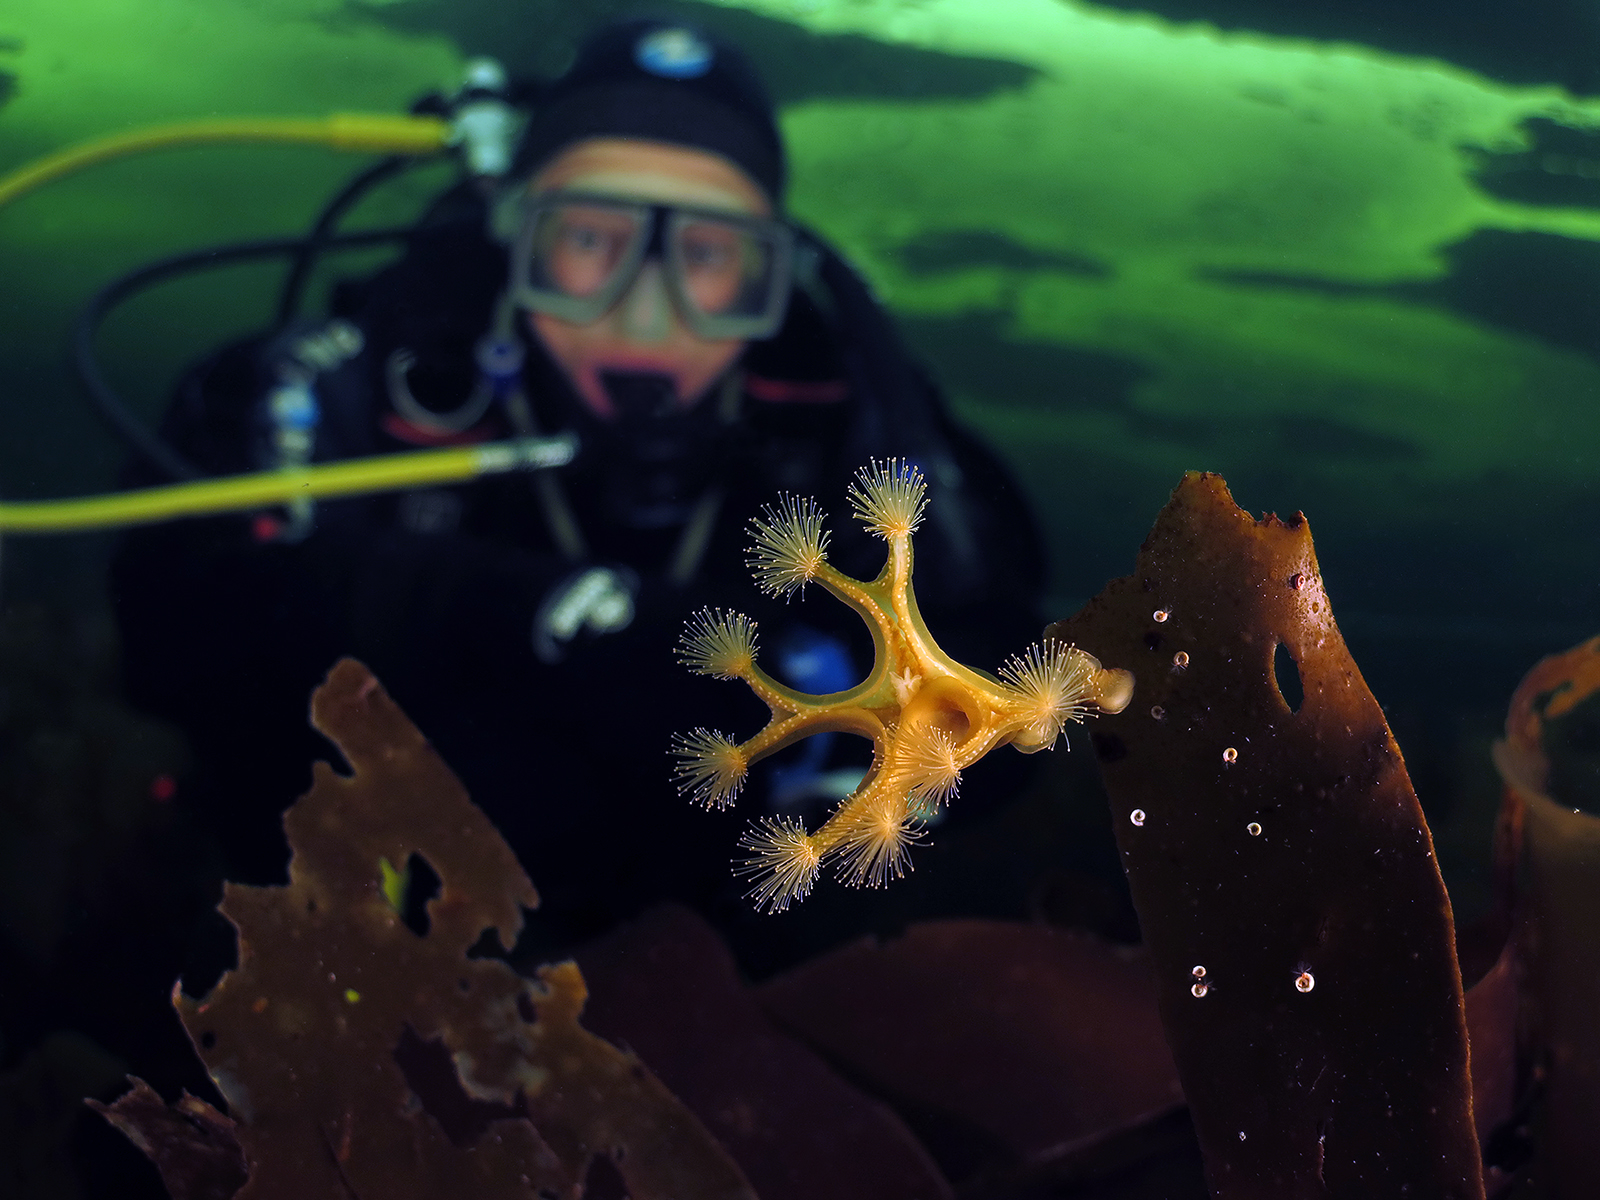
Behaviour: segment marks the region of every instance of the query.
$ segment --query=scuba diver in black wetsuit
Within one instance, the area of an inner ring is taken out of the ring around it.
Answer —
[[[784,491],[815,496],[832,518],[831,560],[861,578],[878,573],[883,547],[851,522],[845,494],[853,473],[873,456],[911,459],[929,480],[928,519],[917,537],[917,596],[930,628],[958,659],[991,667],[1038,636],[1043,554],[1030,513],[994,455],[952,420],[858,277],[818,238],[783,217],[785,157],[768,98],[742,55],[692,27],[638,20],[603,30],[541,95],[498,189],[463,183],[433,205],[393,267],[336,288],[330,316],[224,348],[188,373],[162,426],[167,444],[217,474],[538,433],[576,432],[580,453],[562,470],[151,527],[122,542],[113,575],[131,698],[187,730],[199,761],[186,793],[220,840],[230,878],[281,880],[286,853],[278,817],[328,750],[305,728],[306,696],[341,654],[367,662],[523,857],[559,937],[586,937],[658,898],[680,898],[711,912],[743,905],[728,864],[751,806],[825,804],[850,790],[866,762],[838,734],[812,740],[755,782],[739,814],[698,813],[673,792],[668,734],[696,725],[751,732],[766,715],[744,689],[689,674],[671,653],[685,618],[706,604],[743,610],[762,622],[763,662],[779,677],[812,693],[842,690],[863,676],[872,652],[860,620],[826,596],[785,607],[757,596],[745,564],[748,520]]]

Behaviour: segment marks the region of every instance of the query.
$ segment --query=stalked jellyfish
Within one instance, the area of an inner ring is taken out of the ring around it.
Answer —
[[[876,659],[866,679],[852,689],[826,697],[798,692],[777,682],[756,665],[757,624],[741,614],[707,609],[690,619],[680,643],[679,658],[695,673],[745,681],[772,713],[766,728],[743,743],[703,727],[674,739],[679,789],[703,805],[721,808],[733,803],[753,763],[815,733],[844,730],[868,738],[874,745],[873,763],[860,784],[819,829],[810,833],[794,817],[762,818],[741,839],[747,855],[735,870],[752,881],[748,896],[761,911],[778,912],[810,892],[825,862],[832,861],[846,884],[880,886],[909,870],[909,853],[931,819],[957,792],[961,772],[992,749],[1009,743],[1028,753],[1053,746],[1066,724],[1094,711],[1119,713],[1132,699],[1133,678],[1128,671],[1103,669],[1096,658],[1060,640],[1048,639],[1006,662],[996,678],[958,663],[937,646],[921,617],[912,591],[912,539],[926,504],[924,478],[911,464],[893,459],[860,470],[850,494],[855,517],[888,545],[888,559],[878,578],[868,583],[846,576],[827,562],[828,533],[815,500],[784,495],[753,522],[749,564],[759,586],[771,596],[791,596],[813,580],[859,613],[872,632]]]

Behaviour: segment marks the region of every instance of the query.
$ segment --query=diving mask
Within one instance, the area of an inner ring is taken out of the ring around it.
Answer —
[[[554,192],[528,198],[512,253],[511,297],[519,306],[578,324],[594,323],[613,307],[633,283],[647,260],[660,261],[668,290],[688,327],[707,340],[748,340],[772,336],[783,321],[790,288],[793,253],[793,231],[780,221],[713,209],[633,201],[578,192]]]

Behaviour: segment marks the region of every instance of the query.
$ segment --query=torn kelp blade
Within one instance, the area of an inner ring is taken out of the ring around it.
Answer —
[[[344,754],[348,776],[318,762],[312,788],[292,806],[284,821],[293,853],[286,887],[227,886],[222,911],[239,931],[239,962],[202,1001],[177,997],[178,1013],[224,1098],[250,1174],[240,1200],[350,1196],[406,1200],[468,1195],[478,1200],[576,1196],[598,1177],[638,1200],[755,1200],[741,1172],[694,1116],[631,1054],[588,1032],[578,1022],[587,990],[574,962],[541,968],[537,982],[520,977],[500,959],[468,955],[490,929],[509,947],[537,897],[509,847],[426,741],[364,667],[345,659],[313,696],[312,721]],[[440,886],[417,929],[404,918],[404,883],[413,862],[425,863]]]
[[[142,1080],[131,1076],[132,1089],[108,1106],[91,1098],[85,1102],[105,1117],[147,1155],[160,1174],[171,1200],[230,1200],[248,1180],[248,1164],[238,1139],[237,1123],[186,1092],[170,1107],[155,1090]]]
[[[1078,615],[1051,628],[1048,635],[1084,644],[1136,674],[1134,702],[1095,731],[1119,845],[1157,977],[1162,1017],[1204,1152],[1212,1194],[1231,1200],[1394,1196],[1481,1197],[1480,1157],[1472,1123],[1466,1030],[1450,908],[1426,825],[1393,737],[1334,624],[1304,518],[1256,520],[1236,506],[1220,476],[1190,472],[1156,520],[1131,576],[1113,582]]]

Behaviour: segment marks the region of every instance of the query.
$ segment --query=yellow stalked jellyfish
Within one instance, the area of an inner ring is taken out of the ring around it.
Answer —
[[[1069,645],[1049,640],[1008,661],[997,678],[954,661],[934,642],[921,617],[913,594],[911,538],[927,504],[925,481],[912,465],[893,459],[860,470],[850,495],[855,516],[889,545],[888,559],[877,579],[864,583],[843,574],[826,562],[828,535],[816,501],[785,495],[752,523],[751,569],[764,592],[788,596],[813,579],[861,615],[874,635],[875,662],[865,681],[846,691],[820,697],[795,691],[770,678],[756,664],[756,623],[742,614],[706,608],[689,620],[678,649],[683,663],[697,673],[745,681],[772,712],[766,728],[742,744],[704,727],[674,739],[680,790],[706,806],[726,807],[734,801],[753,763],[812,734],[835,730],[859,734],[874,743],[874,761],[860,784],[814,834],[792,817],[763,818],[740,841],[748,855],[735,869],[753,882],[748,896],[760,910],[776,912],[808,894],[826,861],[835,860],[839,875],[847,884],[879,886],[908,869],[908,853],[930,817],[956,794],[961,771],[995,747],[1010,743],[1029,753],[1052,746],[1067,721],[1079,721],[1090,709],[1118,712],[1130,701],[1134,679],[1128,671],[1103,669],[1094,657]]]

